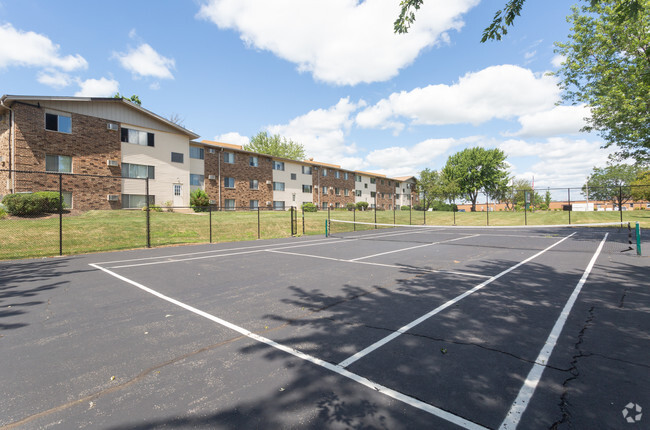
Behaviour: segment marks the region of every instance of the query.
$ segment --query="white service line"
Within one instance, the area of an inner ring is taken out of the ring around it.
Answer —
[[[379,256],[385,255],[393,253],[405,251],[434,245],[451,242],[479,236],[478,233],[474,235],[468,236],[435,242],[414,246],[391,251],[384,252],[354,259],[349,261],[358,261]]]
[[[608,233],[606,233],[600,244],[571,295],[567,301],[560,315],[556,321],[535,362],[505,418],[500,426],[500,430],[512,429],[516,428],[532,397],[540,380],[551,355],[568,317],[576,300],[590,273],[608,237]]]
[[[446,273],[472,277],[485,278],[489,278],[491,276],[472,273],[446,270],[442,270],[428,269],[413,267],[395,265],[369,262],[352,260],[348,260],[331,257],[322,256],[306,254],[275,250],[267,250],[267,252],[310,258],[322,259],[347,263],[370,265],[384,267],[400,269],[410,269],[414,271],[425,273]]]
[[[351,356],[345,360],[339,363],[339,366],[346,367],[369,354],[392,340],[405,333],[409,330],[445,309],[449,307],[486,286],[503,276],[546,252],[577,233],[574,232],[551,245],[543,250],[507,269],[460,295],[454,298],[401,328],[389,335]]]
[[[189,305],[167,296],[118,274],[95,264],[89,265],[134,286],[150,294],[228,328],[257,341],[331,371],[399,401],[407,404],[464,428],[474,430],[487,430],[486,428],[463,418],[429,404],[376,383],[368,379],[347,370],[337,365],[322,360],[249,331],[243,328]]]

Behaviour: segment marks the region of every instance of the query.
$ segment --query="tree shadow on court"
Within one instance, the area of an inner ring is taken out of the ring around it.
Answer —
[[[65,286],[69,282],[59,279],[73,273],[80,273],[80,270],[68,270],[66,261],[62,259],[46,259],[48,260],[0,263],[0,330],[16,329],[29,325],[19,318],[25,315],[29,309],[45,304],[46,300],[37,300],[44,293]]]

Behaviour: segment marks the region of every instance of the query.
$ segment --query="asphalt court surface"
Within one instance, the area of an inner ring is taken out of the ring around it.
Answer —
[[[397,232],[392,230],[354,232],[331,238],[315,237],[166,248],[0,263],[0,376],[2,380],[0,428],[453,428],[649,428],[650,419],[637,415],[635,406],[650,408],[650,299],[647,258],[620,252],[624,240],[606,229],[583,231],[568,228],[559,231],[451,229]]]

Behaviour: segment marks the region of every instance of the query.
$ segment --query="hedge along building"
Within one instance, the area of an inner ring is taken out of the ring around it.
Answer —
[[[69,207],[80,209],[112,209],[144,206],[146,191],[143,179],[149,177],[149,194],[156,203],[170,201],[177,205],[189,205],[189,141],[199,136],[129,101],[111,98],[18,96],[4,95],[0,100],[0,170],[0,195],[19,192],[58,190],[59,175],[22,172],[45,172],[62,174],[64,199]]]

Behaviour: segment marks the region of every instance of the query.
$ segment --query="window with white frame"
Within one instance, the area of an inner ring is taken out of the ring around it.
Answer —
[[[335,195],[340,196],[340,188],[336,187],[335,190]]]
[[[326,195],[328,194],[328,190],[326,186],[323,186],[322,189],[322,195]]]
[[[285,183],[283,182],[273,182],[273,190],[276,191],[285,191]]]
[[[155,166],[141,165],[140,164],[122,163],[122,177],[127,178],[138,178],[142,179],[144,178],[155,179]]]
[[[326,168],[323,168],[322,171],[322,176],[325,177],[327,176],[328,172]]]
[[[45,129],[50,131],[54,131],[71,134],[71,117],[65,115],[46,113],[45,116]]]
[[[347,197],[349,196],[349,192],[350,190],[346,188],[344,190],[344,196]]]
[[[121,142],[136,144],[143,146],[148,146],[153,147],[155,143],[155,138],[153,133],[122,127],[121,130]]]
[[[258,210],[259,206],[259,201],[257,200],[250,200],[249,203],[250,210]]]
[[[224,177],[224,187],[227,188],[235,188],[235,178],[231,177]]]
[[[356,182],[362,182],[362,178],[361,175],[355,175],[355,178]]]
[[[174,196],[181,196],[182,186],[179,184],[174,184],[174,188],[173,186],[174,192]]]
[[[312,185],[304,185],[303,183],[302,188],[302,192],[305,193],[312,193],[313,188]]]
[[[142,208],[146,206],[146,195],[122,194],[121,197],[122,209],[131,209]],[[149,197],[149,206],[154,205],[155,203],[155,196],[151,195]]]
[[[361,197],[362,195],[362,191],[360,190],[356,190],[355,192],[355,196],[357,197]]]
[[[326,210],[327,208],[328,210],[328,203],[326,202],[322,202],[322,209]]]
[[[251,179],[249,182],[249,188],[252,190],[258,190],[259,188],[259,181],[254,179]]]
[[[258,167],[259,163],[259,161],[257,156],[250,156],[249,159],[249,166],[254,167]]]
[[[235,199],[225,199],[224,202],[224,206],[225,210],[235,210]]]
[[[340,171],[336,170],[334,174],[335,174],[335,178],[339,179],[340,177]]]
[[[273,164],[273,170],[285,171],[285,167],[284,162],[276,161],[274,159]]]
[[[193,186],[198,186],[202,187],[204,184],[204,175],[194,174],[190,174],[190,185]]]
[[[189,154],[190,158],[203,160],[204,158],[204,148],[192,146],[190,146],[190,150]]]
[[[224,152],[224,162],[230,164],[234,164],[235,162],[235,154],[233,153],[228,152]]]
[[[375,184],[376,182],[376,178],[372,177],[374,178],[370,178],[370,182],[371,184]]]
[[[344,179],[347,180],[349,179],[349,175],[348,172],[344,172],[343,175],[344,175]]]
[[[46,171],[51,172],[68,173],[72,173],[72,157],[68,156],[58,155],[46,155]]]
[[[285,202],[283,201],[273,201],[273,206],[274,210],[284,210],[285,208]]]
[[[311,166],[302,166],[302,173],[305,174],[311,175],[312,174],[312,170]]]

